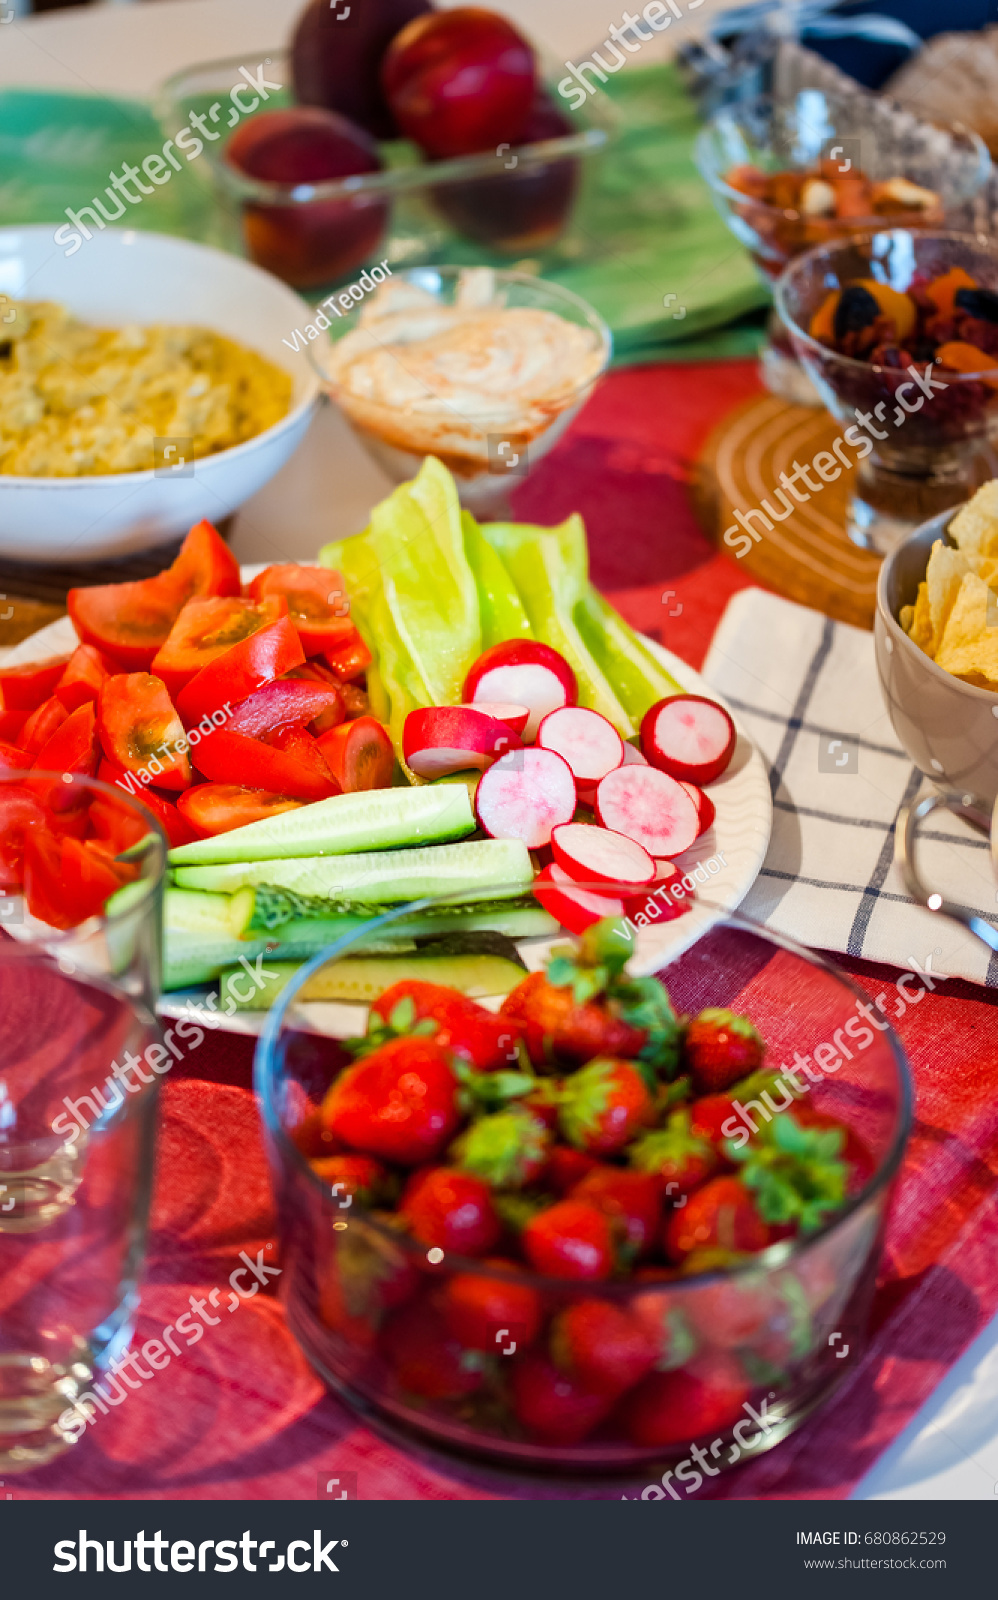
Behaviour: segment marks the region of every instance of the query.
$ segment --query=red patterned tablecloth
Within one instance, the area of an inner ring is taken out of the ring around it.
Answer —
[[[897,1023],[917,1081],[916,1120],[891,1221],[868,1351],[831,1402],[785,1443],[721,1479],[713,1494],[732,1498],[844,1498],[998,1307],[998,1012],[980,990],[956,980],[942,985]],[[17,1498],[314,1499],[318,1477],[354,1472],[363,1499],[566,1497],[566,1490],[521,1485],[386,1442],[324,1390],[288,1333],[275,1296],[261,1291],[231,1315],[222,1307],[201,1340],[131,1393],[59,1461],[13,1481]],[[747,583],[734,561],[714,553],[695,524],[686,486],[697,452],[720,417],[758,387],[751,363],[646,366],[611,374],[564,440],[519,491],[515,509],[522,518],[550,524],[581,508],[589,525],[593,578],[634,624],[698,667],[729,596]],[[215,1033],[164,1084],[152,1233],[135,1348],[174,1322],[190,1302],[225,1286],[243,1250],[253,1257],[276,1237],[275,1216],[251,1084],[251,1042]],[[897,974],[847,960],[841,964],[873,995]],[[615,1497],[639,1485],[568,1490],[578,1498]]]

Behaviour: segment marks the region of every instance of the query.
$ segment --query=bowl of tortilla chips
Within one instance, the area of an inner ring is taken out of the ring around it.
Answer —
[[[885,559],[879,576],[875,630],[877,664],[887,708],[899,740],[916,765],[935,782],[993,803],[998,795],[998,480],[991,480],[957,511],[947,511],[919,527]]]

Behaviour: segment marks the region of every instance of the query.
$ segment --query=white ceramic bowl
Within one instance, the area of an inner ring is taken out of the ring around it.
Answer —
[[[150,470],[76,478],[0,477],[0,557],[34,563],[67,564],[134,552],[174,539],[203,517],[217,523],[255,493],[282,467],[301,441],[317,404],[320,384],[305,360],[281,341],[312,314],[300,297],[271,275],[242,260],[194,242],[148,232],[109,227],[86,242],[69,258],[54,242],[52,225],[0,228],[0,292],[10,297],[60,302],[86,323],[116,327],[131,323],[199,324],[250,347],[287,371],[294,382],[291,409],[281,421],[246,442],[195,462],[193,475],[168,477]]]

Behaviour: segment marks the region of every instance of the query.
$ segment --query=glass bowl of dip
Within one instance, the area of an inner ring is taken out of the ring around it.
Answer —
[[[502,504],[514,482],[524,477],[566,430],[608,365],[612,344],[610,329],[592,307],[564,287],[522,272],[481,267],[435,266],[393,271],[383,262],[348,290],[331,294],[317,310],[316,325],[323,335],[307,345],[307,353],[324,386],[372,456],[396,483],[411,480],[428,454],[438,457],[454,474],[463,503],[474,511],[492,511]]]

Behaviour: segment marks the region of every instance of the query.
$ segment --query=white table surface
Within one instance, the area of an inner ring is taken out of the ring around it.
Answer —
[[[286,39],[303,0],[161,0],[144,5],[110,4],[51,13],[0,26],[0,85],[56,88],[79,93],[151,94],[164,78],[196,62],[239,54],[262,60],[269,47]],[[998,1491],[998,1318],[994,1319],[948,1374],[918,1415],[857,1486],[853,1499],[993,1499]],[[295,558],[327,541],[361,530],[372,504],[392,487],[331,407],[323,406],[295,459],[237,513],[232,545],[241,563]],[[578,61],[605,37],[609,23],[621,20],[625,6],[609,0],[502,0],[502,8],[555,57]],[[728,0],[707,0],[692,16],[641,51],[641,61],[669,55],[681,38],[694,35]],[[445,6],[461,0],[437,0]]]

